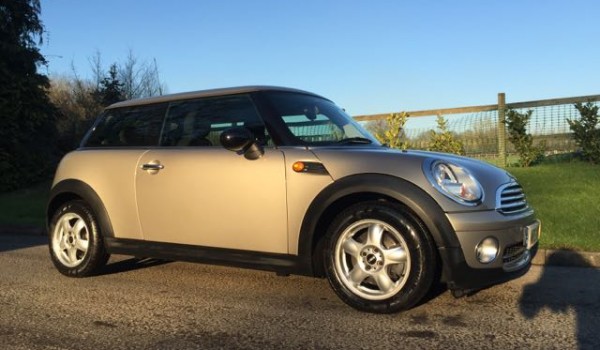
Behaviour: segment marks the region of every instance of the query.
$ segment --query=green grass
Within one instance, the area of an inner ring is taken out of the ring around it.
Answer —
[[[562,248],[587,251],[600,251],[600,166],[577,161],[567,163],[548,163],[526,168],[507,168],[515,176],[523,187],[531,206],[535,209],[536,215],[542,222],[542,235],[540,243],[542,248],[553,249],[558,249]]]
[[[47,181],[29,188],[12,192],[0,194],[0,225],[18,226],[22,225],[43,227],[45,224],[45,209],[49,195],[50,185]]]

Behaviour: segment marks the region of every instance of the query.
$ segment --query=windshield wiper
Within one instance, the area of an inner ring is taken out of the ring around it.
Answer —
[[[335,143],[339,144],[370,144],[373,142],[370,139],[362,137],[350,137],[352,138],[348,138],[340,140]]]

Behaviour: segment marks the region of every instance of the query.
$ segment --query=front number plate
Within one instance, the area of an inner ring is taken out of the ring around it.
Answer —
[[[529,249],[535,245],[538,241],[541,235],[541,222],[537,219],[536,222],[532,224],[525,227],[524,230],[524,240],[523,242],[527,249]]]

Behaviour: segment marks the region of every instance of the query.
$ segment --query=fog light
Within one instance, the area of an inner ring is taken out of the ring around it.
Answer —
[[[481,263],[486,264],[494,261],[498,254],[499,249],[498,240],[492,237],[487,237],[478,244],[476,248],[476,254],[477,260]]]

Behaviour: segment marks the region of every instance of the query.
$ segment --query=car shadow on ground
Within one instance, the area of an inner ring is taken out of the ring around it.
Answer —
[[[98,275],[106,275],[122,273],[126,272],[158,266],[170,263],[173,261],[150,258],[143,258],[135,257],[110,263],[103,268],[99,271]]]
[[[600,301],[598,289],[600,285],[600,269],[593,268],[581,255],[571,251],[569,259],[569,265],[579,267],[556,267],[565,264],[564,255],[554,254],[547,257],[547,264],[544,268],[540,279],[533,283],[524,286],[522,295],[519,301],[519,308],[521,313],[525,318],[539,322],[544,321],[540,313],[543,309],[548,309],[553,313],[573,313],[576,319],[576,341],[579,349],[600,349],[600,337],[596,328],[600,319]],[[573,270],[582,268],[574,274]]]
[[[441,282],[437,279],[436,279],[425,296],[418,302],[416,306],[420,306],[428,303],[433,300],[437,298],[441,295],[445,293],[449,290],[446,284]]]
[[[18,234],[6,233],[2,233],[0,236],[0,253],[10,251],[34,247],[37,246],[48,245],[48,239],[46,235]]]

